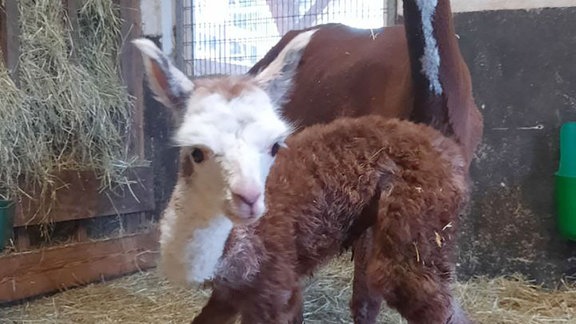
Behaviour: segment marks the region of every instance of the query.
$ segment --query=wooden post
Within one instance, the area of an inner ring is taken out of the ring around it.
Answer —
[[[132,114],[131,135],[129,139],[130,147],[131,152],[144,159],[144,132],[143,125],[144,121],[143,86],[144,77],[143,70],[143,64],[141,55],[137,49],[131,42],[134,39],[142,36],[141,23],[140,1],[136,0],[114,0],[119,4],[122,23],[121,30],[123,42],[121,49],[120,63],[122,79],[130,95],[134,96],[134,108]]]
[[[129,92],[134,98],[134,105],[132,115],[131,134],[129,139],[129,145],[131,152],[141,158],[145,158],[144,125],[144,91],[143,87],[144,83],[143,64],[140,51],[130,42],[134,39],[142,36],[140,1],[136,0],[115,0],[119,3],[122,22],[122,35],[124,42],[122,45],[121,60],[122,79]],[[139,226],[145,219],[146,213],[139,213],[135,215],[129,215],[127,221],[127,228],[129,231],[139,227]]]
[[[19,85],[18,74],[18,63],[20,52],[20,42],[19,38],[20,36],[19,19],[18,0],[5,0],[5,4],[1,11],[0,21],[2,26],[0,31],[1,37],[3,58],[11,78],[16,85]]]
[[[4,4],[0,9],[0,42],[4,63],[13,82],[18,86],[19,82],[18,62],[20,53],[20,38],[19,13],[17,0],[5,0]],[[30,245],[30,238],[26,227],[15,228],[15,244],[18,251],[24,251],[29,249]]]
[[[76,50],[80,45],[80,30],[78,14],[79,5],[78,0],[62,0],[62,4],[65,9],[66,13],[65,17],[65,21],[71,30],[72,44],[70,56],[70,60],[74,63],[78,64],[78,55]],[[74,237],[75,241],[79,242],[83,242],[88,240],[88,235],[86,226],[82,220],[78,220],[75,222],[74,233]]]

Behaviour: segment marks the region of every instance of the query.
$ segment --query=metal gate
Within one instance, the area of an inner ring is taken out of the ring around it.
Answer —
[[[395,0],[176,0],[176,40],[177,62],[189,77],[219,74],[232,74],[245,73],[275,45],[284,34],[293,29],[300,29],[326,23],[341,23],[360,28],[376,28],[388,25],[395,20]]]

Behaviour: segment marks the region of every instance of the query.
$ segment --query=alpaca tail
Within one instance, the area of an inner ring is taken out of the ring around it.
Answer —
[[[464,148],[468,162],[472,159],[472,155],[479,143],[483,132],[483,122],[482,117],[474,102],[472,91],[472,85],[468,67],[462,57],[453,23],[452,14],[449,0],[403,0],[404,23],[409,50],[415,98],[413,111],[411,119],[431,126],[437,129],[447,136],[455,138]]]

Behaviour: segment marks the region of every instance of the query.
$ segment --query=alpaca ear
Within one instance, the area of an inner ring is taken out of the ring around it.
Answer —
[[[186,101],[189,97],[194,87],[193,82],[185,76],[185,74],[175,67],[156,45],[151,40],[144,38],[141,38],[131,41],[141,52],[144,64],[145,72],[149,87],[153,93],[156,100],[169,107],[177,111],[184,110]]]
[[[254,77],[259,84],[268,94],[274,103],[279,106],[281,105],[292,85],[292,80],[295,74],[301,59],[303,53],[317,29],[312,30],[300,33],[289,42],[272,62]]]

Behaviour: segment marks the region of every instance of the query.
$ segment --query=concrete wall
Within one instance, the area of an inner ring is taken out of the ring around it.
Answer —
[[[173,33],[173,29],[175,25],[175,14],[176,4],[175,0],[144,0],[140,2],[140,7],[142,19],[142,30],[144,35],[158,38],[161,42],[162,50],[168,55],[172,55],[175,48],[175,42]]]
[[[576,18],[576,8],[534,10],[492,11],[455,14],[455,23],[462,51],[471,71],[476,101],[485,118],[485,135],[472,170],[475,187],[471,212],[466,217],[461,237],[460,274],[464,277],[479,274],[500,275],[519,271],[545,284],[556,284],[563,275],[576,275],[576,244],[567,242],[560,238],[556,229],[554,205],[553,175],[558,165],[559,128],[563,122],[576,120]]]
[[[576,6],[576,0],[451,0],[451,5],[453,13],[482,11],[503,10],[531,9],[546,8],[551,8],[572,7]],[[397,0],[397,12],[399,16],[402,16],[403,5],[402,4],[402,0]]]
[[[525,9],[546,8],[552,8],[576,6],[576,0],[452,0],[451,3],[453,12],[470,12],[475,11],[498,10]]]

